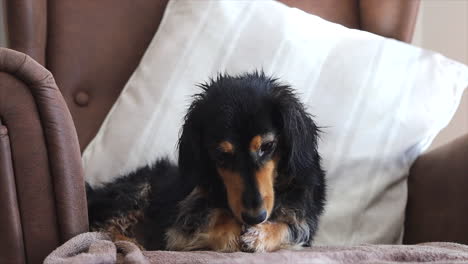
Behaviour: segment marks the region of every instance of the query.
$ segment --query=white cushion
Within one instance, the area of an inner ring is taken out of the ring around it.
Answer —
[[[191,100],[190,96],[200,90],[194,85],[205,81],[219,72],[234,74],[257,69],[261,69],[294,86],[323,131],[319,147],[328,181],[328,204],[315,240],[317,244],[401,243],[407,193],[406,180],[410,165],[429,145],[438,132],[448,123],[457,107],[462,93],[468,82],[468,67],[434,53],[394,40],[357,30],[352,30],[273,1],[170,1],[158,30],[142,60],[109,113],[97,135],[84,152],[83,157],[87,182],[94,185],[107,182],[167,154],[175,160],[176,145],[183,116]]]

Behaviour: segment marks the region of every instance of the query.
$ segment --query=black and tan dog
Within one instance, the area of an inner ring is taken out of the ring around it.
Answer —
[[[179,143],[179,154],[178,167],[165,160],[161,160],[152,165],[140,169],[100,188],[92,189],[88,187],[89,216],[92,229],[110,232],[117,239],[136,240],[147,249],[190,250],[213,250],[227,252],[242,250],[254,252],[273,251],[282,248],[309,246],[317,229],[319,218],[323,210],[325,199],[325,180],[317,148],[317,138],[318,128],[297,98],[290,87],[260,73],[252,73],[234,77],[222,75],[200,87],[204,90],[196,96],[186,115]]]

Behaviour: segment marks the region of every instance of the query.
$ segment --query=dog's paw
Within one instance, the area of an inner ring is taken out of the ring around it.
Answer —
[[[258,226],[253,226],[248,228],[241,236],[240,238],[241,246],[242,251],[249,252],[266,252],[265,233],[260,225],[256,225]]]
[[[245,231],[240,238],[241,245],[241,249],[246,252],[269,252],[274,251],[280,249],[282,244],[285,240],[287,236],[287,226],[282,223],[267,222],[254,226],[248,227]]]

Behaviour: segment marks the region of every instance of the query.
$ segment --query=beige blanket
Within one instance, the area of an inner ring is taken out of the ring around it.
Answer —
[[[70,240],[50,254],[44,262],[45,264],[104,263],[163,263],[168,264],[185,263],[189,264],[202,263],[292,263],[296,264],[305,263],[424,263],[468,263],[468,246],[454,243],[430,243],[415,245],[364,245],[349,247],[325,246],[317,246],[299,251],[283,250],[271,253],[222,253],[201,251],[197,252],[146,251],[142,252],[132,243],[121,241],[115,243],[110,241],[107,235],[99,233],[84,233]]]
[[[44,264],[80,264],[84,263],[91,264],[109,264],[114,263],[143,264],[149,263],[147,259],[143,255],[140,249],[135,245],[129,242],[123,241],[112,242],[107,234],[93,232],[91,233],[83,233],[71,239],[55,250],[44,260]]]

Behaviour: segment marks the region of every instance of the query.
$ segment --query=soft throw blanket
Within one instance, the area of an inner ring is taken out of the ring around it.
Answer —
[[[138,264],[145,264],[149,263],[147,259],[143,255],[140,249],[135,244],[125,241],[112,242],[109,236],[103,233],[92,232],[90,233],[83,233],[71,239],[55,250],[45,259],[44,264],[79,264],[83,263],[94,264],[109,264],[113,263]]]
[[[318,246],[298,251],[285,250],[269,253],[224,253],[200,251],[194,252],[150,251],[143,252],[134,244],[124,241],[112,242],[107,235],[100,233],[84,233],[70,240],[50,254],[43,264],[63,264],[86,263],[94,264],[111,263],[163,263],[168,264],[185,263],[189,264],[208,263],[292,263],[296,264],[305,263],[419,263],[468,263],[468,246],[452,243],[428,243],[416,245],[364,245],[348,247]]]

